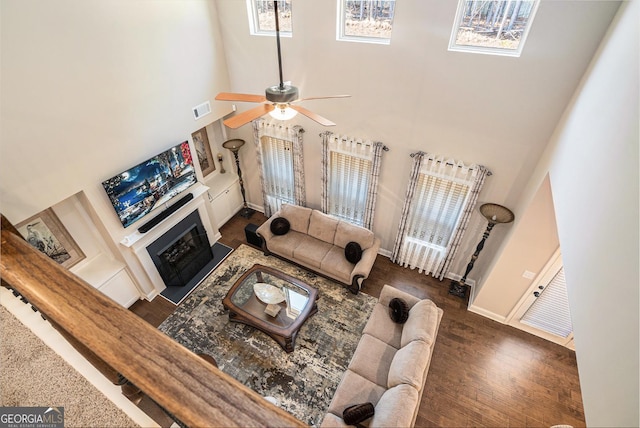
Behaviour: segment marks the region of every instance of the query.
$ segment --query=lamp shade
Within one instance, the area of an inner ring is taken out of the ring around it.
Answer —
[[[481,213],[489,222],[494,224],[503,223],[509,223],[513,221],[515,217],[512,211],[505,207],[497,204],[491,203],[487,203],[482,205],[479,209]]]
[[[223,147],[230,150],[234,152],[238,151],[245,143],[245,141],[241,139],[232,139],[225,141],[222,145]]]

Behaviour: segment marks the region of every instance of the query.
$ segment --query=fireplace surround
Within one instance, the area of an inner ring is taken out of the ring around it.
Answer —
[[[184,278],[166,281],[167,273],[163,276],[157,267],[153,258],[164,250],[170,250],[171,244],[176,244],[171,262],[177,262],[177,253],[186,250],[185,246],[197,245],[203,247],[203,257],[211,248],[220,237],[219,229],[215,228],[212,219],[211,208],[207,196],[208,187],[196,184],[192,190],[194,198],[181,207],[145,233],[136,231],[124,237],[120,242],[123,256],[140,286],[143,298],[151,300],[161,293],[169,284],[176,285],[181,282],[184,286]],[[155,248],[151,246],[159,239],[165,240]],[[197,232],[190,233],[192,226],[197,223]],[[199,221],[195,222],[193,216],[199,217]],[[184,238],[182,242],[176,242],[182,238]],[[208,250],[204,248],[208,242]],[[189,240],[196,239],[195,243]],[[152,248],[150,253],[148,247]]]
[[[166,286],[184,286],[192,279],[213,259],[213,255],[206,232],[197,210],[195,210],[158,238],[146,248]]]

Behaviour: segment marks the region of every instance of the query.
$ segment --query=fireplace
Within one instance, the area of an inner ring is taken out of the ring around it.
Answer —
[[[146,248],[162,279],[166,286],[185,286],[213,259],[213,255],[206,232],[197,210],[191,213],[148,246]]]

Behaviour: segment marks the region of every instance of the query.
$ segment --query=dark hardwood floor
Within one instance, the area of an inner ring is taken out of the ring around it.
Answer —
[[[510,427],[549,426],[563,424],[579,427],[585,424],[575,353],[571,350],[467,311],[464,300],[448,294],[448,283],[400,266],[379,255],[370,276],[366,282],[363,291],[377,298],[385,283],[420,297],[432,299],[444,312],[415,426],[463,427],[468,426]],[[267,219],[257,212],[249,220],[235,216],[221,228],[222,237],[219,242],[235,248],[246,243],[244,229],[248,223],[260,224]],[[158,296],[151,302],[139,301],[130,309],[156,327],[176,308],[173,304]]]

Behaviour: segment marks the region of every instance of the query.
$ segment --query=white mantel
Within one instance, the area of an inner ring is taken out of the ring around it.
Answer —
[[[188,215],[197,210],[206,231],[209,242],[211,246],[220,238],[220,233],[213,225],[215,224],[209,214],[208,187],[198,183],[191,191],[194,197],[188,202],[146,233],[135,232],[124,237],[120,242],[119,248],[136,278],[137,282],[143,286],[145,297],[150,300],[160,293],[166,287],[157,269],[146,248],[157,239],[166,233]]]
[[[193,199],[186,204],[146,233],[142,233],[137,230],[123,238],[119,243],[127,247],[134,247],[140,241],[144,242],[148,245],[167,231],[180,220],[193,211],[193,209],[185,208],[191,206],[190,204],[208,192],[209,188],[198,183],[190,192],[184,192],[193,194]],[[172,223],[171,226],[167,226],[168,223]],[[158,214],[163,213],[160,210]],[[210,233],[208,229],[206,233]],[[182,214],[178,215],[183,210]],[[143,222],[139,225],[142,226]]]

